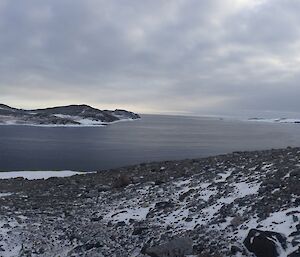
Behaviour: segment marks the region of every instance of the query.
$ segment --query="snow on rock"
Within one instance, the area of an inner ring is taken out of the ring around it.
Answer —
[[[22,248],[22,242],[20,239],[20,234],[22,231],[22,226],[15,220],[11,218],[8,218],[2,219],[0,215],[0,256],[3,257],[13,257],[20,256],[20,252]]]
[[[127,120],[135,120],[141,118],[138,114],[124,110],[116,110],[112,111],[108,110],[100,110],[84,104],[80,105],[72,105],[55,107],[42,109],[30,110],[18,109],[14,108],[1,104],[0,105],[0,125],[18,125],[41,126],[103,126],[116,121]]]
[[[236,192],[235,190],[235,193],[240,197],[244,197],[248,195],[257,194],[261,183],[254,182],[256,183],[239,182],[239,183],[234,184]]]
[[[289,246],[286,252],[281,255],[284,256],[293,252],[297,250],[298,246],[293,247],[292,243],[294,239],[300,242],[300,229],[298,228],[297,230],[297,224],[298,226],[299,228],[300,215],[300,207],[296,207],[298,208],[291,208],[284,210],[272,213],[268,218],[264,220],[259,222],[259,226],[261,227],[265,230],[276,232],[280,231],[288,240]],[[293,234],[298,234],[298,235],[295,239],[293,235]]]
[[[205,159],[143,164],[117,170],[90,174],[86,176],[67,177],[54,180],[20,180],[0,181],[3,192],[15,193],[7,197],[0,197],[0,220],[11,218],[17,221],[21,215],[27,218],[21,221],[23,234],[18,235],[18,227],[12,232],[31,253],[42,250],[41,256],[133,256],[146,257],[142,250],[166,244],[177,238],[190,238],[193,242],[193,255],[201,254],[211,256],[218,253],[218,256],[253,257],[245,248],[244,241],[251,229],[274,232],[283,234],[287,242],[287,249],[280,252],[282,257],[296,251],[300,245],[300,200],[299,176],[300,148],[289,148],[276,150],[253,152],[240,152]],[[114,188],[114,180],[124,173],[131,178],[132,183],[122,188]]]
[[[86,118],[83,118],[79,116],[75,116],[59,114],[57,114],[53,115],[60,118],[69,119],[70,119],[74,121],[79,123],[81,125],[66,125],[69,126],[103,126],[107,124],[107,122],[103,122],[99,120],[95,120]]]

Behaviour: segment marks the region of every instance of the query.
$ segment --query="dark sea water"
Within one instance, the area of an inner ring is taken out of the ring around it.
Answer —
[[[141,120],[136,121],[122,122],[103,127],[45,127],[23,126],[0,126],[0,171],[35,170],[76,170],[91,171],[117,167],[144,162],[202,157],[242,150],[255,150],[293,146],[300,146],[300,124],[278,124],[258,122],[247,122],[232,120],[223,120],[215,118],[203,118],[175,116],[144,115]]]

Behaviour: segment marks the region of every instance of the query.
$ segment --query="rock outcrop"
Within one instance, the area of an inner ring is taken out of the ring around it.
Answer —
[[[258,257],[276,257],[280,256],[280,253],[285,251],[287,247],[286,239],[285,236],[276,232],[268,231],[263,231],[256,229],[251,229],[248,234],[245,240],[244,239],[244,244],[249,251],[253,253]]]
[[[132,120],[141,118],[138,114],[124,110],[120,110],[118,109],[113,111],[107,110],[101,110],[91,107],[87,105],[74,105],[55,107],[42,109],[26,110],[13,108],[6,105],[0,104],[0,124],[20,124],[43,125],[104,125],[113,122],[126,119],[130,119]]]

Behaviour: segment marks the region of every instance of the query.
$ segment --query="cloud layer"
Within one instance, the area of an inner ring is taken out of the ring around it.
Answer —
[[[0,102],[28,108],[71,103],[86,103],[103,108],[125,108],[140,112],[167,112],[200,114],[211,113],[234,114],[272,112],[299,112],[300,80],[300,2],[296,0],[209,0],[205,1],[191,0],[175,0],[171,1],[157,0],[84,0],[0,0]]]

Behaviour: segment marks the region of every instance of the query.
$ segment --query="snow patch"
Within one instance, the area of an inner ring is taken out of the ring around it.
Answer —
[[[21,240],[19,239],[17,234],[17,230],[21,231],[21,229],[18,223],[14,220],[9,218],[8,220],[0,220],[0,245],[3,251],[0,252],[0,256],[3,257],[12,257],[19,256],[22,246]],[[14,234],[11,233],[12,229],[14,232]]]
[[[0,198],[3,197],[9,196],[13,194],[14,193],[0,193]]]
[[[216,194],[217,194],[218,191],[214,188],[210,188],[208,187],[212,184],[210,183],[202,183],[200,187],[200,194],[199,198],[205,201],[208,201],[210,197]]]
[[[59,118],[64,118],[73,120],[80,123],[80,125],[71,125],[74,126],[93,126],[98,125],[96,126],[102,125],[102,126],[107,124],[107,122],[103,122],[99,120],[95,120],[86,118],[83,118],[79,116],[75,116],[59,114],[57,114],[53,115]]]
[[[240,183],[235,183],[234,185],[236,189],[235,193],[241,198],[246,196],[249,195],[257,194],[260,187],[261,183],[256,183],[258,182],[253,183],[239,182]]]

